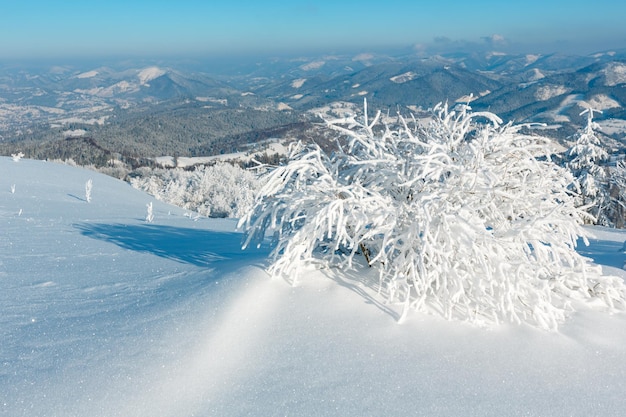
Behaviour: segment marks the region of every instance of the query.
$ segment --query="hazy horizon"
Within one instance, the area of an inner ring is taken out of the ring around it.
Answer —
[[[253,1],[243,0],[230,2],[117,0],[90,2],[70,0],[60,4],[43,0],[25,0],[4,4],[0,20],[0,59],[90,59],[124,56],[137,58],[207,56],[226,57],[336,53],[342,51],[362,51],[400,48],[426,54],[443,50],[493,49],[508,52],[556,52],[584,54],[611,49],[626,47],[626,27],[622,22],[626,14],[626,4],[616,4],[607,0],[599,0],[591,7],[584,1],[546,1],[531,0],[518,4],[484,1],[467,2],[456,0],[436,4],[402,0],[381,3],[368,0],[335,2],[325,1],[295,2],[287,5],[277,1]]]

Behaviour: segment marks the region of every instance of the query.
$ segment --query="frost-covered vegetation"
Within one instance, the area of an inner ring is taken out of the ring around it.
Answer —
[[[404,316],[411,309],[438,313],[449,319],[458,318],[477,323],[523,322],[547,329],[555,329],[575,305],[572,301],[599,299],[607,309],[625,308],[626,288],[621,279],[603,276],[600,270],[575,251],[578,240],[584,234],[580,224],[589,216],[579,204],[571,186],[576,181],[569,171],[551,160],[551,139],[522,133],[523,126],[504,124],[494,113],[474,113],[466,105],[450,110],[447,106],[438,106],[429,125],[425,127],[399,116],[393,121],[381,123],[380,113],[370,122],[366,108],[363,115],[328,121],[328,126],[348,139],[347,145],[329,156],[316,145],[292,147],[289,163],[270,173],[254,207],[241,221],[248,235],[246,245],[262,241],[268,233],[275,235],[271,274],[295,281],[304,267],[310,265],[350,267],[361,259],[379,271],[381,291],[389,302],[404,303]]]
[[[578,204],[593,216],[587,221],[600,225],[620,228],[624,227],[626,200],[624,193],[624,185],[626,181],[626,172],[624,168],[624,161],[616,161],[614,165],[610,163],[611,156],[596,133],[598,126],[593,120],[593,112],[600,112],[589,108],[580,114],[586,115],[587,123],[571,138],[575,144],[564,154],[565,165],[572,173],[576,179],[573,185],[577,193]]]
[[[134,172],[134,176],[130,180],[131,185],[147,192],[158,199],[195,212],[201,215],[211,217],[240,217],[251,208],[257,191],[260,187],[258,178],[253,172],[242,169],[238,166],[226,163],[218,163],[210,166],[199,166],[191,170],[186,170],[181,168],[169,169],[162,168],[158,169],[142,168]]]

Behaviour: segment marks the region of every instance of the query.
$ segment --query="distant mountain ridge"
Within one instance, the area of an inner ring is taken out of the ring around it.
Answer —
[[[493,111],[506,121],[547,123],[550,134],[563,140],[585,121],[578,114],[588,106],[603,111],[597,118],[605,134],[623,145],[626,133],[626,49],[581,56],[554,54],[508,54],[497,52],[461,52],[421,57],[412,52],[394,55],[368,54],[265,59],[213,73],[210,66],[190,65],[186,62],[125,62],[91,67],[74,65],[31,68],[5,64],[0,67],[0,150],[4,153],[29,144],[62,140],[68,136],[87,135],[103,147],[150,155],[169,153],[186,156],[199,152],[230,152],[238,148],[232,140],[253,142],[268,131],[299,133],[282,127],[316,122],[320,107],[347,105],[360,108],[365,98],[373,108],[407,113],[419,109],[426,110],[440,102],[471,102],[473,109]]]

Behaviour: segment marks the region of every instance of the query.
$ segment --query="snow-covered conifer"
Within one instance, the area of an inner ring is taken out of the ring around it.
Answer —
[[[609,159],[609,155],[601,144],[594,130],[599,126],[593,120],[593,114],[600,111],[589,108],[580,113],[581,116],[586,114],[587,118],[586,125],[571,138],[576,142],[566,153],[567,160],[566,166],[572,173],[577,181],[577,186],[579,190],[579,206],[585,206],[588,212],[593,216],[595,223],[605,225],[613,224],[606,212],[609,204],[608,180],[607,169],[601,164]]]
[[[289,163],[270,172],[254,207],[240,222],[247,234],[246,246],[262,240],[268,233],[274,236],[273,262],[270,273],[296,281],[300,266],[311,265],[351,267],[357,259],[363,259],[380,272],[380,291],[390,301],[404,304],[404,318],[410,309],[439,313],[449,319],[458,318],[478,323],[523,322],[547,329],[555,329],[573,306],[572,300],[599,298],[610,308],[624,308],[626,289],[621,279],[602,276],[601,271],[575,251],[577,240],[583,233],[580,224],[586,213],[577,207],[568,186],[573,180],[571,174],[551,161],[545,154],[550,139],[522,134],[520,126],[504,125],[496,115],[489,113],[473,113],[467,105],[450,110],[446,104],[435,107],[432,123],[425,127],[399,116],[395,122],[382,123],[379,112],[371,122],[366,114],[327,121],[328,127],[348,138],[348,146],[328,156],[316,145],[294,144],[291,149]]]
[[[606,217],[611,219],[612,225],[618,228],[622,228],[626,227],[626,161],[622,160],[617,162],[614,167],[610,167],[609,172],[609,203],[606,212]]]

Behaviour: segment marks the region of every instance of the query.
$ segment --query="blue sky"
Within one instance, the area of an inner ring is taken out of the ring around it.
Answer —
[[[580,1],[576,0],[477,1],[437,0],[377,1],[293,1],[231,0],[227,1],[103,0],[0,0],[0,58],[87,57],[122,55],[156,56],[160,55],[302,53],[313,50],[330,53],[347,49],[367,50],[390,46],[423,48],[466,47],[495,43],[494,48],[525,48],[542,52],[560,51],[569,52],[577,50],[583,53],[626,46],[626,2],[611,0]]]

